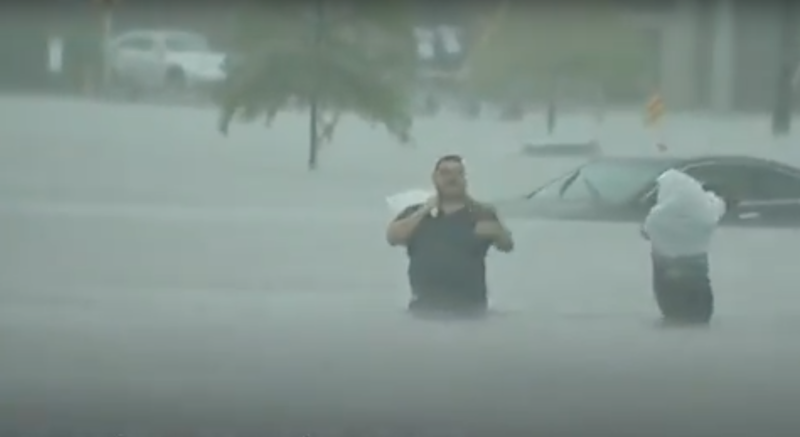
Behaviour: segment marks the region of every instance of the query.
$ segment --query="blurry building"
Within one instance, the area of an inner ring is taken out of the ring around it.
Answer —
[[[26,92],[83,91],[88,76],[96,78],[102,74],[102,50],[106,4],[113,3],[113,29],[119,32],[130,28],[167,27],[200,31],[215,40],[223,40],[226,22],[226,10],[217,2],[206,0],[194,2],[189,10],[184,3],[171,4],[158,0],[44,0],[34,3],[11,3],[0,7],[0,58],[3,62],[0,66],[0,92]],[[49,43],[54,37],[62,42],[62,62],[58,74],[48,70],[48,57]]]
[[[745,0],[673,0],[657,2],[643,1],[637,2],[632,18],[641,25],[645,33],[651,38],[656,56],[658,74],[655,80],[669,106],[675,108],[707,108],[719,111],[745,110],[760,111],[770,109],[774,100],[779,66],[783,56],[781,29],[783,10],[780,2],[756,2]],[[800,25],[800,19],[795,19],[796,24]]]
[[[8,4],[0,7],[0,58],[3,62],[0,66],[0,91],[4,92],[49,90],[54,84],[47,67],[48,41],[53,35],[62,35],[65,31],[64,21],[70,21],[75,14],[72,10],[73,5],[54,0],[48,7],[27,6],[21,3]]]
[[[711,108],[719,111],[740,110],[767,110],[772,106],[776,88],[775,84],[783,53],[781,41],[781,24],[785,15],[779,1],[757,2],[746,0],[613,0],[621,3],[652,45],[652,89],[660,89],[669,108]],[[22,3],[5,5],[0,18],[0,55],[4,62],[0,69],[0,90],[45,89],[53,84],[53,77],[46,72],[48,37],[59,35],[65,38],[63,76],[71,81],[82,76],[87,66],[99,64],[102,0],[44,0],[30,5]],[[116,30],[134,27],[168,27],[199,31],[222,44],[229,21],[230,4],[206,0],[194,2],[189,13],[184,3],[171,3],[160,0],[117,1],[114,12]],[[482,15],[455,2],[419,2],[420,37],[420,56],[423,67],[432,77],[448,76],[460,69],[469,46],[470,38],[457,38],[459,28],[473,15]]]

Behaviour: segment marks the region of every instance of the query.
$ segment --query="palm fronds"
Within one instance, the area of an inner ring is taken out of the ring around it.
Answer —
[[[350,8],[331,9],[322,17],[308,17],[307,9],[287,7],[276,15],[272,9],[257,17],[252,9],[243,20],[240,46],[241,62],[230,72],[223,91],[220,129],[226,133],[231,120],[238,117],[248,120],[264,117],[268,123],[283,109],[295,105],[332,114],[330,120],[319,127],[321,131],[312,133],[311,146],[315,147],[321,141],[329,141],[342,112],[353,113],[368,121],[384,125],[391,134],[403,141],[408,141],[411,119],[408,102],[416,66],[416,49],[411,21],[400,13],[390,15],[380,8],[365,2],[352,4]],[[270,24],[267,28],[257,26],[258,21]]]

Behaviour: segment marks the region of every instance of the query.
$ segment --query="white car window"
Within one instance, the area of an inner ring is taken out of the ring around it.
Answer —
[[[147,51],[153,50],[155,46],[154,39],[143,36],[135,36],[122,39],[115,46],[120,49],[127,49]]]
[[[563,175],[554,180],[551,181],[543,187],[535,192],[526,197],[531,198],[538,200],[553,200],[561,198],[560,190],[569,178],[573,177],[574,171]]]
[[[564,184],[568,182],[573,174],[564,176],[553,182],[532,197],[536,199],[557,198],[562,200],[583,202],[592,200],[598,194],[603,201],[611,203],[623,203],[629,201],[636,195],[648,187],[664,171],[664,165],[658,161],[651,163],[608,160],[600,160],[586,165],[580,168],[576,177],[564,189]]]
[[[167,50],[177,52],[204,51],[209,51],[209,46],[208,41],[203,37],[199,35],[185,34],[171,34],[166,37],[164,43]]]

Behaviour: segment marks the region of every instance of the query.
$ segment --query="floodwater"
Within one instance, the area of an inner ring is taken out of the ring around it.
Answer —
[[[214,114],[208,110],[5,99],[0,106],[5,116],[0,154],[0,279],[0,427],[55,432],[93,429],[135,435],[159,429],[234,432],[279,427],[285,435],[350,435],[347,426],[359,428],[363,435],[486,435],[479,429],[508,434],[578,435],[582,432],[620,436],[715,436],[796,435],[800,420],[797,416],[800,310],[795,267],[800,238],[796,230],[721,229],[712,251],[712,273],[717,294],[717,318],[708,330],[660,328],[649,288],[649,252],[635,225],[510,220],[519,249],[511,255],[492,254],[489,264],[494,314],[482,322],[430,322],[411,319],[403,310],[406,296],[403,252],[385,247],[382,234],[389,216],[381,197],[396,191],[425,186],[433,158],[455,150],[466,155],[473,188],[483,199],[521,194],[580,162],[572,159],[534,160],[516,154],[518,145],[537,132],[536,120],[514,125],[489,120],[469,123],[445,117],[419,121],[416,148],[401,148],[380,132],[349,121],[323,153],[318,173],[305,172],[304,120],[300,114],[287,115],[272,128],[235,125],[228,140],[215,134]],[[706,121],[688,116],[676,121],[671,134],[681,140],[678,153],[755,153],[792,161],[795,152],[769,141],[758,120]],[[619,114],[600,133],[610,153],[651,153],[633,115]],[[572,131],[588,132],[587,123],[572,119]]]

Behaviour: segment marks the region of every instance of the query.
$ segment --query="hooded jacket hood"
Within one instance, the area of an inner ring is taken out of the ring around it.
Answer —
[[[648,214],[643,227],[652,242],[654,251],[666,256],[687,256],[707,253],[713,232],[726,211],[725,202],[713,193],[704,190],[699,182],[685,173],[675,170],[668,170],[657,179],[657,203]]]

